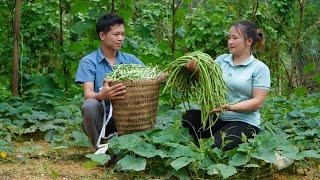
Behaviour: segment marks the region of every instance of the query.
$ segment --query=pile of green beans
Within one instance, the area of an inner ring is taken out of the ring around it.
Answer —
[[[222,77],[222,71],[218,64],[216,64],[213,60],[208,54],[197,51],[189,53],[181,57],[170,63],[166,71],[170,74],[168,78],[165,86],[164,91],[170,91],[172,99],[177,99],[174,94],[181,93],[184,101],[195,103],[201,106],[201,121],[204,128],[207,124],[208,126],[208,118],[210,127],[214,121],[213,119],[211,122],[210,113],[212,109],[220,107],[226,103],[227,88],[225,82]],[[186,64],[191,60],[196,60],[196,70],[192,72],[186,69]],[[195,78],[195,73],[199,73],[199,79]]]
[[[113,81],[119,81],[134,80],[151,79],[155,79],[159,76],[160,72],[157,66],[153,67],[153,68],[141,65],[135,64],[120,64],[115,66],[113,72],[108,74],[104,77]]]

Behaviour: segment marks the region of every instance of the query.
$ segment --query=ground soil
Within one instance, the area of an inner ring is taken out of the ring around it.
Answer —
[[[18,179],[40,179],[38,180],[47,179],[104,179],[104,172],[102,168],[98,168],[88,169],[82,167],[80,162],[75,162],[70,160],[64,161],[60,161],[52,162],[47,159],[29,159],[26,163],[20,164],[13,163],[3,164],[0,165],[1,170],[0,177],[5,180]]]
[[[85,156],[86,154],[93,153],[93,149],[89,148],[81,148],[53,150],[50,148],[50,144],[43,141],[35,141],[37,142],[19,143],[15,143],[15,149],[19,149],[19,147],[29,147],[31,148],[37,146],[36,152],[22,153],[16,150],[15,154],[10,156],[4,161],[0,161],[0,180],[22,179],[27,180],[35,179],[39,180],[56,179],[61,179],[65,180],[74,179],[118,179],[115,174],[114,177],[110,177],[106,172],[112,168],[100,166],[91,167],[89,168],[84,166],[84,163],[89,160]]]
[[[40,149],[33,153],[23,154],[17,152],[9,157],[4,161],[0,161],[0,180],[13,180],[17,179],[31,180],[36,179],[36,180],[59,179],[63,180],[84,179],[133,179],[137,178],[140,179],[144,177],[143,175],[137,177],[133,177],[128,173],[121,173],[113,172],[111,166],[101,166],[89,168],[85,168],[84,163],[88,160],[85,155],[93,152],[93,149],[88,148],[76,149],[70,149],[54,150],[50,149],[50,144],[41,141],[36,142],[27,143],[16,143],[15,147],[28,146],[32,147],[36,144]],[[314,168],[304,174],[294,174],[276,173],[271,177],[263,178],[265,179],[288,180],[301,180],[299,179],[309,180],[320,179],[320,165],[316,165]]]

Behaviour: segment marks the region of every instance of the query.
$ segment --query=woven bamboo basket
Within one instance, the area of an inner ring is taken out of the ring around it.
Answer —
[[[153,128],[153,125],[156,119],[160,86],[160,82],[157,80],[133,80],[129,81],[124,81],[122,82],[126,87],[125,99],[121,100],[112,100],[113,112],[113,116],[115,120],[116,127],[119,135],[131,133],[136,131],[140,131],[149,129]],[[115,82],[111,84],[116,84],[120,82]]]

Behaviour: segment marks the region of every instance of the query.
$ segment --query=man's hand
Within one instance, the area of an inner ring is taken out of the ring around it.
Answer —
[[[164,73],[160,73],[160,74],[157,78],[158,81],[162,83],[165,82],[168,76],[168,74]]]
[[[111,80],[105,79],[104,82],[103,88],[100,90],[99,95],[99,99],[105,99],[110,100],[123,99],[125,98],[124,95],[126,92],[126,87],[121,83],[111,86],[110,87]]]

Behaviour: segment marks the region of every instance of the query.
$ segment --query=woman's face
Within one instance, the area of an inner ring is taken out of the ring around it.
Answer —
[[[230,53],[237,56],[241,56],[244,53],[248,52],[250,53],[252,41],[251,39],[245,39],[244,34],[239,30],[235,27],[231,27],[229,30],[228,39],[228,48]]]

